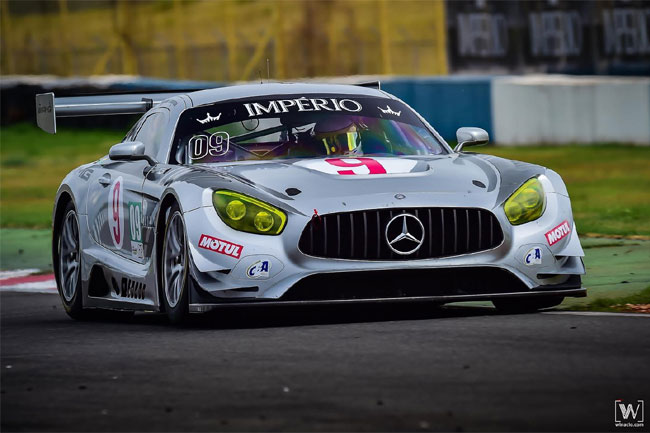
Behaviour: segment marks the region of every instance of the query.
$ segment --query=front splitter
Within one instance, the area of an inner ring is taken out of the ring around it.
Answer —
[[[401,297],[387,298],[363,298],[355,299],[292,301],[270,300],[262,300],[234,302],[232,301],[221,303],[189,304],[189,313],[204,313],[218,308],[229,307],[277,306],[320,305],[346,304],[361,303],[386,303],[409,302],[441,302],[445,303],[465,301],[480,301],[501,298],[524,297],[547,296],[584,297],[588,294],[585,287],[577,289],[533,291],[523,292],[465,295],[433,296]]]

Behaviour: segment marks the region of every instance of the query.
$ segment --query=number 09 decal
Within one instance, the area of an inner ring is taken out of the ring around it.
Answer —
[[[132,241],[138,242],[142,242],[142,218],[141,203],[137,202],[129,202],[128,205],[129,211],[130,233],[130,237]]]
[[[124,224],[124,219],[122,202],[123,198],[123,180],[120,175],[111,185],[108,196],[108,225],[113,244],[117,249],[121,249],[123,244]]]

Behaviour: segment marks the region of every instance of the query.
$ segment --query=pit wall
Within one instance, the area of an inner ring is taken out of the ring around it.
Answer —
[[[460,76],[425,78],[402,78],[382,81],[382,88],[402,99],[418,111],[448,140],[455,140],[455,130],[462,126],[474,126],[487,129],[492,141],[500,145],[510,145],[615,143],[650,145],[650,77],[615,77],[548,75],[529,75],[525,76]]]

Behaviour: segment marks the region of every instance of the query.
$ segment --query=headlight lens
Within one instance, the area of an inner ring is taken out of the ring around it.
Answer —
[[[241,219],[245,216],[246,212],[246,207],[242,201],[238,200],[231,200],[226,206],[226,213],[229,218],[236,221]]]
[[[242,194],[227,190],[218,190],[213,193],[213,204],[218,214],[227,225],[234,229],[255,234],[276,235],[281,233],[286,223],[286,214],[280,210],[266,203],[251,197]]]
[[[538,219],[543,213],[545,209],[545,194],[541,183],[538,178],[531,178],[515,191],[504,203],[504,210],[508,219],[512,225],[520,225]]]

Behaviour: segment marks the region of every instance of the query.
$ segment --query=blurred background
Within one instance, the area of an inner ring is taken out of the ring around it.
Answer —
[[[341,0],[282,1],[252,0],[164,0],[142,1],[116,0],[1,0],[1,23],[2,125],[34,119],[33,94],[41,90],[54,90],[59,96],[93,91],[215,87],[243,81],[317,79],[351,83],[380,77],[386,90],[405,100],[429,119],[446,139],[454,140],[457,127],[468,124],[486,129],[497,143],[505,144],[593,142],[650,143],[650,7],[647,1],[564,1],[556,0],[514,1],[462,0],[451,1]],[[127,127],[132,118],[67,119],[63,125]],[[535,98],[536,105],[524,103]]]
[[[24,246],[49,243],[52,201],[60,181],[70,169],[106,154],[109,147],[121,139],[135,119],[124,115],[59,120],[59,133],[53,137],[35,128],[34,94],[50,90],[59,96],[101,92],[218,87],[244,82],[310,80],[347,83],[381,80],[383,89],[396,95],[416,109],[453,145],[457,127],[476,126],[488,130],[492,145],[475,150],[549,166],[563,175],[571,195],[578,229],[582,236],[609,236],[643,243],[638,268],[647,268],[650,249],[650,175],[650,2],[637,0],[566,1],[562,0],[502,1],[480,0],[433,1],[393,0],[267,0],[154,0],[150,1],[0,0],[0,143],[0,225],[2,232],[2,270],[25,261]],[[650,271],[625,279],[638,290],[650,283]],[[35,247],[32,256],[44,267],[49,266],[47,248]],[[598,274],[601,262],[587,262],[591,275]]]
[[[159,0],[151,1],[105,0],[84,1],[68,0],[2,0],[2,74],[50,74],[65,76],[124,74],[176,79],[223,81],[256,80],[261,69],[266,79],[266,59],[270,59],[274,79],[352,75],[444,75],[462,72],[481,73],[549,73],[639,75],[650,75],[649,15],[647,1],[563,1],[557,0],[515,1],[462,0],[448,1],[374,0],[272,1]]]
[[[551,0],[519,1],[459,0],[447,1],[373,0],[270,1],[264,0],[164,0],[142,1],[116,0],[1,0],[1,22],[2,124],[34,119],[33,87],[57,91],[58,96],[91,91],[213,87],[249,80],[297,80],[316,77],[330,81],[356,82],[380,77],[386,90],[402,98],[427,117],[445,138],[452,140],[459,125],[483,126],[499,144],[598,142],[650,143],[650,4],[646,1],[569,1]],[[103,119],[98,125],[125,127],[132,119]],[[520,103],[536,99],[535,106]],[[87,126],[87,120],[71,122]]]

